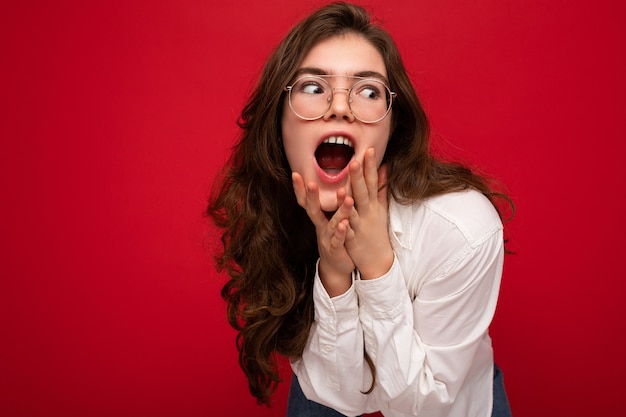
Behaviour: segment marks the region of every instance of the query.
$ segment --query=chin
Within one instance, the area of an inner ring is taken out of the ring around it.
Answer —
[[[322,211],[329,213],[333,213],[337,211],[338,207],[338,205],[336,201],[334,203],[322,204],[321,207]]]
[[[338,203],[336,195],[332,194],[334,195],[329,196],[325,196],[321,195],[320,198],[320,206],[323,211],[328,212],[335,212],[338,208]]]
[[[320,184],[320,192],[319,196],[320,204],[321,209],[326,212],[335,212],[339,208],[339,204],[337,196],[337,192],[339,188],[345,188],[346,194],[350,197],[352,194],[350,184],[343,185],[339,184],[329,185]]]

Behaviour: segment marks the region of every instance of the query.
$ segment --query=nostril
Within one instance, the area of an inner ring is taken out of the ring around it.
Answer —
[[[329,106],[325,119],[339,119],[343,120],[350,121],[354,119],[351,108],[350,101],[349,97],[341,97],[345,94],[334,94]]]

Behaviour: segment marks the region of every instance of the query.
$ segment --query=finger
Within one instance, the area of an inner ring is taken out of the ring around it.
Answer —
[[[368,148],[365,154],[364,161],[364,166],[363,170],[366,184],[369,196],[372,200],[376,196],[378,192],[379,176],[378,169],[376,161],[376,153],[374,148]]]
[[[332,231],[337,227],[340,222],[349,218],[354,211],[354,199],[346,195],[344,190],[343,198],[340,202],[340,204],[336,212],[334,213],[329,222],[329,227]]]
[[[314,182],[309,182],[306,186],[306,193],[305,208],[309,217],[313,223],[317,227],[325,227],[328,223],[327,219],[321,208],[319,196],[319,189],[318,185]]]
[[[292,172],[292,180],[294,191],[298,204],[302,207],[306,209],[306,188],[302,176],[296,172]]]
[[[350,164],[350,179],[352,187],[352,192],[355,202],[356,207],[360,210],[365,208],[369,202],[369,194],[363,173],[362,166],[358,161],[355,161]]]
[[[332,236],[330,241],[331,249],[334,250],[338,250],[343,249],[348,228],[347,221],[348,220],[344,219],[338,223]]]
[[[356,236],[356,234],[352,225],[351,219],[347,224],[347,228],[344,240],[345,242],[346,248],[348,248],[353,241],[354,243]]]
[[[355,209],[356,210],[352,210],[348,219],[349,220],[350,230],[353,234],[361,229],[361,224],[360,213]]]
[[[347,196],[347,192],[345,187],[340,187],[337,191],[336,193],[337,197],[337,203],[338,207],[341,206],[341,205]]]
[[[299,173],[294,172],[292,175],[292,179],[294,191],[298,204],[306,210],[307,214],[315,226],[318,227],[324,226],[327,222],[325,217],[321,209],[319,201],[319,191],[316,183],[311,183],[307,186]]]
[[[388,168],[387,164],[382,164],[377,173],[378,177],[378,182],[379,186],[378,191],[378,200],[384,207],[388,207],[388,200],[387,202],[388,194],[387,184],[388,174]]]

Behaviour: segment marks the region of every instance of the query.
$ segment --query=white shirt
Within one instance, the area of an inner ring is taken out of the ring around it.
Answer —
[[[353,416],[380,410],[386,417],[402,417],[406,416],[489,417],[492,411],[493,355],[488,329],[496,308],[503,263],[503,244],[502,225],[497,213],[489,201],[478,191],[466,191],[438,196],[406,206],[391,200],[389,210],[389,233],[395,257],[392,267],[384,276],[371,280],[360,280],[356,272],[351,288],[344,294],[330,299],[317,274],[314,284],[315,319],[302,357],[292,362],[292,367],[307,398],[326,405],[348,416]],[[364,348],[376,365],[376,386],[370,394],[362,394],[371,386],[372,376],[363,354]]]

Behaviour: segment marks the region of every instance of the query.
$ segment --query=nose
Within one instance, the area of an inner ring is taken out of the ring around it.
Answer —
[[[355,118],[351,110],[349,103],[349,99],[350,89],[343,87],[334,87],[332,90],[331,104],[323,119],[327,121],[332,119],[336,119],[340,118],[351,122],[355,120]]]

